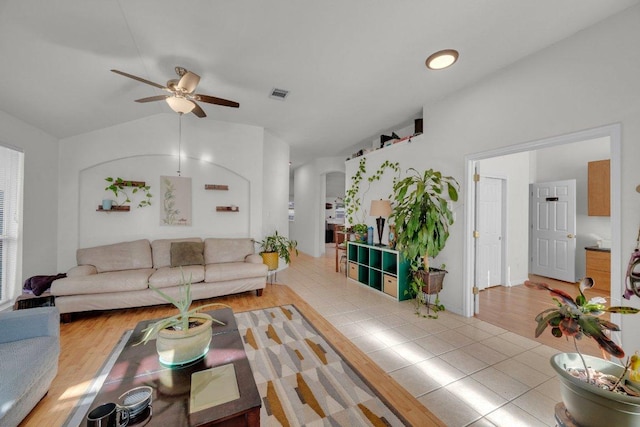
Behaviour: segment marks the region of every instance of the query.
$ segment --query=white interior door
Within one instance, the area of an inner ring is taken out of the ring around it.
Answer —
[[[476,247],[476,268],[477,276],[476,285],[480,291],[488,287],[503,284],[502,269],[503,237],[503,220],[502,216],[503,206],[503,179],[481,176],[477,184],[478,195],[476,204],[478,240]]]
[[[531,273],[568,282],[575,282],[576,222],[576,180],[570,180],[530,184],[531,253]]]

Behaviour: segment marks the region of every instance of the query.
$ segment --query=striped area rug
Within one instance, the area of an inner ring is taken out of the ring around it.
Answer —
[[[373,391],[298,311],[293,305],[235,314],[238,327],[263,403],[261,411],[261,424],[267,426],[300,426],[304,425],[349,426],[403,426],[403,422],[387,407]]]

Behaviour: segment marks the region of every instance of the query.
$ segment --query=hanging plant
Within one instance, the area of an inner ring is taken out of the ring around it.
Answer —
[[[108,177],[104,179],[109,184],[104,190],[113,192],[115,199],[115,204],[120,205],[127,203],[131,203],[131,197],[126,189],[132,187],[131,194],[135,194],[139,192],[144,193],[144,199],[139,202],[137,206],[140,208],[143,207],[150,206],[152,195],[150,192],[150,186],[142,182],[133,181],[129,180],[125,180],[119,177],[116,178]]]
[[[367,172],[366,167],[366,156],[360,159],[358,169],[351,179],[351,187],[345,193],[345,197],[344,201],[346,209],[345,213],[348,223],[353,226],[357,224],[364,224],[364,218],[366,215],[366,211],[361,209],[361,203],[374,181],[379,181],[382,177],[386,169],[393,169],[398,176],[400,169],[398,162],[391,162],[387,160],[381,164],[377,171],[371,176],[367,178],[368,185],[359,198],[360,189],[360,185],[364,178]],[[397,175],[393,180],[394,187],[398,177]]]

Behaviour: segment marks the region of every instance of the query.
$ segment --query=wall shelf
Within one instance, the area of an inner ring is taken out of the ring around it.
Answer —
[[[382,246],[375,246],[349,241],[347,247],[348,269],[348,276],[352,279],[388,295],[399,301],[410,299],[410,295],[404,293],[409,289],[409,264],[398,251]]]
[[[237,206],[216,206],[216,211],[219,212],[239,212],[239,207]]]
[[[205,190],[216,190],[227,191],[229,190],[229,186],[227,185],[207,184],[205,184]]]
[[[102,208],[102,205],[98,205],[98,207],[95,211],[102,212],[126,212],[130,211],[130,207],[129,205],[117,206],[112,206],[111,210],[106,210]]]
[[[116,179],[114,179],[113,182],[109,182],[109,185],[114,185],[124,187],[145,187],[147,182],[143,181],[135,181],[123,179],[120,183],[116,182]]]

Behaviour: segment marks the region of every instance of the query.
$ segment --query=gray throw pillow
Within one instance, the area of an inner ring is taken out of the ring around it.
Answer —
[[[170,250],[171,263],[171,267],[175,267],[193,265],[204,265],[204,257],[203,253],[204,249],[204,242],[172,242]]]

